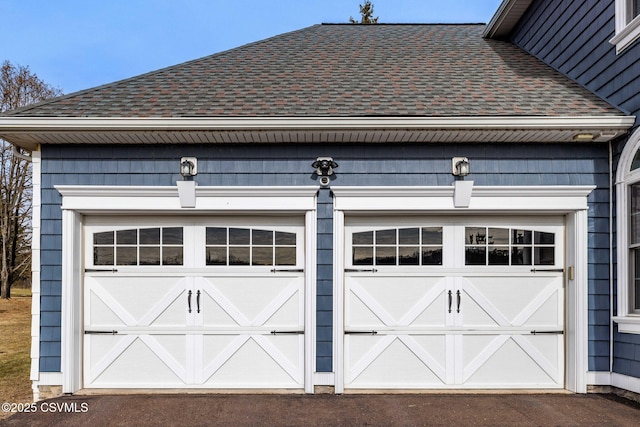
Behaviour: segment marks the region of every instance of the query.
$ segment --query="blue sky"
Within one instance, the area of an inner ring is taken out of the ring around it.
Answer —
[[[359,5],[365,0],[0,0],[0,15],[2,19],[2,35],[0,39],[0,62],[7,60],[14,64],[27,66],[44,81],[68,93],[108,83],[215,53],[286,32],[325,22],[347,22],[350,16],[359,17]],[[373,0],[375,13],[382,23],[487,23],[503,0]]]

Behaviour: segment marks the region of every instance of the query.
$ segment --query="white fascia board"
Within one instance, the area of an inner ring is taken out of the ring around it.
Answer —
[[[370,117],[360,118],[338,117],[282,117],[184,118],[46,118],[6,117],[0,118],[0,134],[21,132],[30,133],[60,131],[77,132],[124,131],[186,131],[277,130],[308,130],[407,129],[443,130],[502,129],[510,130],[525,129],[551,130],[556,129],[611,129],[626,130],[634,124],[636,116],[566,116],[562,117],[516,116],[495,117],[491,116],[475,117]]]
[[[512,22],[519,20],[523,13],[523,9],[525,10],[531,4],[532,0],[503,0],[499,7],[490,21],[487,25],[483,33],[483,37],[488,38],[492,38],[496,36],[501,36],[506,35],[511,32],[513,26]]]

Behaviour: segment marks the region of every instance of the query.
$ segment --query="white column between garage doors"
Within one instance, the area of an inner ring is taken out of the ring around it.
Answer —
[[[112,187],[90,186],[58,186],[58,191],[62,194],[63,224],[62,357],[61,365],[63,391],[67,393],[79,390],[82,386],[82,364],[83,357],[82,334],[83,303],[81,290],[83,277],[82,248],[82,231],[84,218],[88,215],[129,215],[133,216],[158,215],[192,215],[237,216],[264,215],[276,217],[281,216],[299,216],[304,224],[304,339],[304,389],[308,394],[313,392],[313,375],[315,356],[315,261],[316,200],[317,187],[227,187],[223,188],[201,187],[196,188],[197,200],[195,208],[185,209],[180,207],[177,189],[173,187]]]
[[[500,218],[515,216],[543,214],[564,217],[566,228],[566,270],[571,273],[566,275],[566,312],[565,316],[566,350],[566,373],[561,381],[568,390],[586,393],[587,349],[587,213],[587,197],[594,187],[474,187],[469,208],[456,209],[453,202],[454,187],[408,188],[387,187],[377,188],[333,187],[334,197],[334,247],[339,248],[334,255],[334,307],[344,307],[347,285],[345,281],[345,250],[352,250],[346,248],[345,221],[355,215],[397,216],[438,215],[455,216],[464,220],[465,216],[491,215]],[[350,320],[345,319],[344,310],[336,310],[334,319],[336,392],[344,392],[351,379],[348,369],[354,370],[345,359],[345,349],[344,331]],[[456,377],[455,369],[449,371],[443,366],[439,373],[446,380]],[[465,290],[452,282],[451,290],[455,290]],[[553,366],[547,366],[548,372],[554,372]],[[449,345],[455,346],[455,338]],[[557,366],[561,366],[563,361],[558,361]],[[499,313],[493,315],[500,319]],[[421,352],[417,346],[414,351]]]

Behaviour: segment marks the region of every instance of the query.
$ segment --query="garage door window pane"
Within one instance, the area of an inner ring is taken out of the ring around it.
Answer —
[[[396,265],[396,247],[388,247],[376,246],[376,265]]]
[[[532,247],[512,247],[512,265],[532,265]]]
[[[160,265],[160,247],[140,247],[140,265]],[[159,234],[158,237],[159,239]]]
[[[423,227],[422,230],[422,245],[442,245],[442,227]]]
[[[486,248],[482,247],[467,247],[465,251],[465,265],[486,265]]]
[[[283,232],[275,231],[275,246],[296,246],[296,234],[289,232]]]
[[[409,228],[407,229],[399,229],[398,233],[399,237],[399,245],[418,245],[420,242],[420,228]]]
[[[489,228],[488,235],[489,240],[488,241],[488,245],[509,245],[509,229],[495,228]]]
[[[206,250],[206,265],[227,265],[227,247],[208,247]]]
[[[373,245],[373,231],[370,231],[366,232],[361,232],[355,233],[353,234],[352,243],[355,245]]]
[[[285,247],[275,246],[275,265],[279,266],[296,265],[296,247]]]
[[[137,245],[137,229],[131,230],[120,230],[116,232],[116,245]]]
[[[264,230],[252,230],[252,244],[255,245],[269,245],[269,246],[273,245],[273,232]]]
[[[166,247],[166,246],[162,248],[162,253],[163,265],[172,265],[176,266],[179,265],[183,265],[183,252],[182,247]]]
[[[403,247],[405,246],[399,248],[399,265],[420,265],[420,248],[416,246],[417,247]]]
[[[206,245],[222,245],[227,246],[227,228],[215,227],[206,227]]]
[[[94,247],[93,258],[93,265],[99,266],[103,266],[107,265],[114,266],[114,247]]]
[[[442,265],[442,247],[423,247],[422,252],[422,265]]]
[[[229,265],[250,265],[250,247],[229,247]]]
[[[375,236],[376,240],[376,244],[381,245],[396,245],[396,228],[391,230],[382,230],[376,231]]]
[[[252,253],[252,265],[258,265],[269,266],[273,265],[273,247],[254,247]]]
[[[174,227],[170,228],[162,228],[163,239],[162,237],[163,244],[174,245],[183,245],[183,232],[182,228],[178,227]]]
[[[509,265],[509,250],[508,246],[506,247],[492,247],[489,252],[488,257],[488,261],[489,265]]]
[[[535,265],[554,265],[555,261],[555,251],[553,247],[539,247],[535,249]]]
[[[132,247],[118,246],[116,249],[116,264],[122,266],[133,265],[137,265],[137,247]]]
[[[140,235],[140,245],[160,245],[160,228],[152,228],[150,229],[139,229]]]
[[[114,243],[114,232],[112,231],[107,231],[109,232],[104,232],[96,233],[95,232],[93,241],[94,245],[113,245]]]
[[[353,247],[353,265],[374,265],[373,254],[373,247]]]
[[[250,229],[229,228],[229,243],[232,245],[250,245]]]

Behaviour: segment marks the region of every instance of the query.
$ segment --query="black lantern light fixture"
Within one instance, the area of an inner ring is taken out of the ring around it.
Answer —
[[[452,174],[455,176],[462,177],[462,178],[470,174],[470,165],[469,161],[467,157],[453,157],[452,160]]]
[[[180,173],[185,179],[197,175],[197,158],[193,157],[182,157],[180,161]]]

